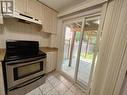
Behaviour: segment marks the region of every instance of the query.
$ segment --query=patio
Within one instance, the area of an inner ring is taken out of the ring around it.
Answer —
[[[89,79],[91,68],[91,63],[90,63],[80,60],[79,70],[78,73],[78,78],[77,76],[78,81],[80,81],[82,83],[87,85],[89,81]],[[76,65],[76,62],[75,58],[73,58],[72,63],[72,64],[69,68],[69,59],[65,59],[63,62],[62,67],[62,71],[68,75],[72,78],[74,78],[75,69]]]

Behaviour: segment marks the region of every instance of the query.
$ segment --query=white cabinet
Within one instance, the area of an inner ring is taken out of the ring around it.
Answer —
[[[28,16],[33,17],[39,20],[42,20],[43,26],[43,27],[42,31],[47,33],[56,34],[57,34],[57,18],[58,20],[57,15],[58,13],[54,10],[50,8],[45,5],[42,4],[36,0],[14,0],[14,6],[15,4],[14,8],[15,12],[17,12],[21,14],[27,15]]]
[[[33,17],[37,19],[41,19],[42,15],[41,17],[42,14],[41,11],[42,13],[42,7],[41,9],[42,5],[41,7],[42,4],[36,0],[14,0],[15,7],[14,8],[15,11],[22,14]]]
[[[2,64],[0,61],[0,95],[5,95],[4,83],[3,78],[3,77]]]
[[[52,11],[52,32],[53,34],[57,34],[57,26],[58,20],[57,15],[58,13],[54,11]]]
[[[47,73],[51,72],[56,69],[57,65],[57,52],[55,51],[51,52],[47,52],[47,56],[46,67],[46,71]]]
[[[41,31],[54,34],[58,33],[56,32],[57,26],[57,12],[48,7],[44,5],[42,5],[42,15],[43,21],[42,19],[43,25],[43,30]]]
[[[0,24],[3,24],[3,18],[1,10],[1,4],[0,5]],[[0,1],[1,2],[1,0]]]
[[[43,6],[43,10],[42,11],[43,17],[41,18],[45,18],[43,20],[44,23],[43,24],[43,32],[51,33],[51,9],[46,6]]]
[[[29,15],[35,18],[40,19],[41,19],[42,15],[42,4],[40,3],[36,0],[28,0],[28,11]]]
[[[44,19],[45,13],[44,15],[45,9],[46,6],[42,4],[41,7],[42,8],[41,10],[42,12],[40,13],[42,13],[41,18],[43,25],[44,23]]]
[[[14,10],[19,13],[27,15],[28,14],[27,11],[27,5],[28,1],[26,0],[14,0],[14,4],[15,6]]]

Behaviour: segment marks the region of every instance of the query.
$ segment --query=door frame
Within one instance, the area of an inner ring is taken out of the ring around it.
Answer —
[[[64,37],[62,44],[63,48],[62,46],[62,50],[63,54],[62,52],[63,56],[62,54],[62,60],[60,61],[63,61],[64,55],[63,57],[64,53],[64,49],[65,35],[65,30],[66,24],[67,24],[79,21],[83,21],[84,19],[84,17],[80,17],[82,18],[78,18],[67,20],[69,21],[64,21],[63,26],[63,39]],[[62,62],[61,62],[59,70],[61,74],[65,76],[66,78],[70,80],[74,83],[75,83],[75,73],[74,75],[74,79],[72,78],[68,75],[64,73],[61,69]],[[80,35],[81,35],[81,34],[80,33]],[[79,41],[79,43],[80,43],[80,42]],[[76,63],[77,65],[77,62]]]
[[[101,20],[99,30],[100,31],[102,31],[104,22],[105,21],[105,17],[107,8],[107,2],[105,3],[100,6],[100,5],[94,7],[96,8],[92,8],[92,11],[91,9],[87,10],[84,12],[71,16],[64,17],[60,18],[58,22],[58,27],[59,25],[58,31],[66,31],[64,29],[65,25],[64,22],[71,19],[73,20],[73,19],[81,17],[87,17],[91,16],[100,15],[101,16]],[[60,47],[59,45],[58,49],[59,47],[58,52],[58,57],[59,55],[58,59],[57,72],[58,70],[61,74],[74,83],[76,82],[70,78],[69,77],[69,76],[65,74],[61,71],[61,67],[63,55],[64,49],[64,40],[65,32],[63,32],[59,34]],[[85,90],[86,93],[89,93],[90,92],[90,88],[88,91]],[[91,84],[90,82],[89,86],[89,88]],[[100,33],[99,35],[101,35],[101,32]],[[93,79],[89,80],[92,81],[92,80]],[[76,84],[77,86],[77,83]]]
[[[85,23],[87,19],[92,19],[90,18],[94,19],[93,18],[101,17],[101,15],[97,14],[92,14],[94,15],[86,16],[84,17],[83,22],[82,31],[80,41],[78,52],[78,56],[79,56],[77,59],[76,65],[75,69],[76,67],[75,72],[75,82],[81,86],[85,88],[83,89],[87,89],[85,90],[90,89],[90,86],[91,82],[94,69],[95,65],[95,60],[97,53],[99,49],[98,50],[99,44],[99,40],[100,42],[99,37],[100,39],[101,30],[99,30],[101,25],[100,26],[101,22],[99,25],[97,34],[97,38],[96,42],[95,49],[92,62],[91,68],[90,71],[91,69],[90,73],[89,80],[87,87],[84,83],[83,85],[80,81],[78,81],[77,77],[78,79],[78,74],[80,62],[80,56],[82,44],[83,38],[85,31],[84,32],[85,26],[84,28],[85,24]],[[90,90],[86,91],[89,92],[89,91]]]

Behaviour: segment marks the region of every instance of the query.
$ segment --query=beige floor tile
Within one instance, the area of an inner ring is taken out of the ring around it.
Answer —
[[[45,94],[49,92],[49,91],[53,89],[53,86],[48,82],[47,82],[41,86],[40,87],[42,93]]]
[[[61,83],[63,83],[61,81],[56,78],[57,77],[51,76],[53,77],[48,78],[48,80],[53,86],[54,87],[55,87]]]
[[[34,90],[32,90],[32,91],[26,94],[27,95],[34,95]]]
[[[65,85],[69,88],[74,84],[72,83],[61,75],[59,74],[55,77],[59,80],[63,82],[61,83],[65,83],[63,84]]]
[[[63,81],[63,84],[69,88],[71,88],[73,86],[73,82],[72,84],[71,82],[67,80],[68,81]]]
[[[56,87],[54,88],[58,91],[59,95],[64,95],[65,92],[69,90],[69,89],[62,83],[60,84]]]
[[[40,90],[41,89],[37,88],[28,93],[25,95],[43,95]]]
[[[86,93],[85,93],[72,83],[61,75],[62,74],[57,73],[53,73],[53,75],[51,72],[51,74],[47,76],[46,81],[46,83],[45,83],[41,86],[34,90],[26,94],[27,95],[86,95]]]
[[[68,90],[68,91],[63,94],[65,95],[76,95],[70,90]]]
[[[60,75],[58,75],[55,77],[61,81],[67,81],[67,79],[63,77],[63,76],[59,74]]]
[[[69,89],[76,95],[82,95],[82,91],[76,86],[74,85]]]
[[[43,95],[59,95],[58,91],[55,89],[53,89],[46,94]]]
[[[42,93],[38,87],[37,90],[36,88],[34,92],[35,94],[36,95],[42,95]]]

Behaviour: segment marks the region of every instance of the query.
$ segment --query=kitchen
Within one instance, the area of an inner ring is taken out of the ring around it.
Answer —
[[[53,1],[49,0],[1,0],[0,21],[0,83],[0,95],[119,95],[121,87],[125,77],[127,69],[125,63],[122,59],[126,56],[126,39],[125,35],[126,27],[126,8],[127,0],[65,0],[62,1],[56,0]],[[120,74],[124,76],[121,79]]]

